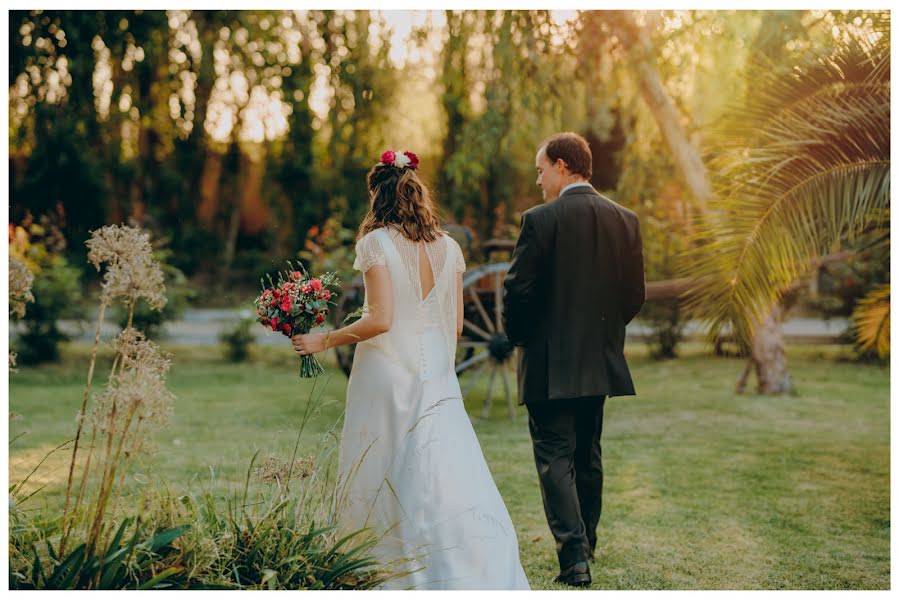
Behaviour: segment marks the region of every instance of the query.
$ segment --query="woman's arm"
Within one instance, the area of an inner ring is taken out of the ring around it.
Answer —
[[[364,274],[364,283],[370,311],[351,325],[326,333],[297,334],[291,338],[294,349],[300,355],[313,354],[332,347],[364,341],[388,331],[392,326],[394,308],[392,286],[388,268],[383,265],[373,265]]]
[[[457,272],[457,279],[457,338],[461,337],[464,325],[463,287],[463,283],[462,272]]]

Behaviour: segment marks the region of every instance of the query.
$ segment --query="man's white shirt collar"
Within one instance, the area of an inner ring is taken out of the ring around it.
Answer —
[[[586,181],[581,182],[575,182],[567,185],[560,190],[559,196],[563,195],[567,190],[572,188],[581,186],[592,187],[590,183]]]

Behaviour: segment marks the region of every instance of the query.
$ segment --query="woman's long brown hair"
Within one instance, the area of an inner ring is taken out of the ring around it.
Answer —
[[[443,232],[440,225],[437,209],[432,200],[429,190],[414,169],[379,163],[367,175],[368,188],[373,200],[371,208],[361,223],[358,234],[359,238],[376,229],[387,226],[393,226],[401,230],[409,240],[430,242],[436,240]]]

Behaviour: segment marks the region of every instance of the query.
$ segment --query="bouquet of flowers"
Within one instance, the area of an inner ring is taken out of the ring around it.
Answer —
[[[279,271],[277,284],[268,276],[269,288],[261,280],[263,292],[253,301],[257,309],[258,321],[265,327],[289,337],[299,334],[306,334],[314,327],[322,325],[329,310],[329,304],[334,304],[335,290],[339,281],[336,273],[327,273],[318,277],[311,277],[300,263],[300,270],[295,269],[289,261],[290,270],[285,273]],[[325,372],[314,355],[306,355],[301,357],[300,377],[307,378],[315,377]]]

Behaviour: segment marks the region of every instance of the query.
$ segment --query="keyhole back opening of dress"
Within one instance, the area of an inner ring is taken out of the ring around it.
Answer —
[[[418,256],[418,272],[421,294],[421,301],[425,300],[435,286],[435,278],[428,254],[424,242],[416,243]]]

